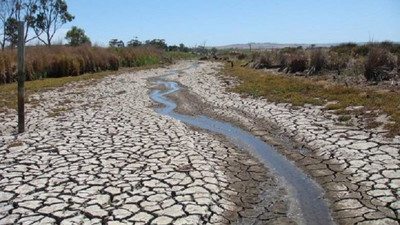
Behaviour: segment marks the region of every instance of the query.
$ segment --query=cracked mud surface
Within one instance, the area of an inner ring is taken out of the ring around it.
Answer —
[[[155,113],[151,107],[155,106],[148,96],[149,89],[147,79],[167,73],[169,69],[161,68],[109,77],[98,83],[79,83],[86,85],[69,84],[64,87],[33,95],[33,99],[40,100],[40,105],[33,107],[27,107],[27,132],[21,135],[15,135],[16,119],[14,111],[1,112],[0,123],[0,224],[296,224],[290,213],[286,191],[278,181],[256,159],[226,143],[220,138],[201,131],[193,130],[179,121]],[[172,66],[175,69],[187,68],[188,61]]]
[[[294,109],[288,104],[278,104],[261,99],[243,98],[236,94],[225,91],[227,85],[217,73],[222,64],[207,62],[200,64],[197,70],[189,71],[174,78],[198,96],[202,96],[203,104],[214,106],[214,117],[224,118],[240,125],[266,141],[276,145],[279,150],[305,171],[317,180],[326,191],[326,196],[332,204],[333,216],[339,224],[399,224],[400,218],[400,137],[387,140],[381,132],[370,130],[363,130],[353,127],[338,126],[320,107],[313,106]],[[294,148],[280,148],[279,140],[288,140],[293,143]],[[264,122],[271,126],[262,126],[258,121]]]

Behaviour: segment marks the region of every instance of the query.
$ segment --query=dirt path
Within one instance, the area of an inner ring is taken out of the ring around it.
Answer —
[[[204,132],[193,130],[179,121],[157,114],[153,109],[154,104],[148,96],[150,85],[147,79],[167,73],[171,69],[182,69],[188,66],[188,61],[169,67],[107,77],[99,83],[82,82],[30,96],[40,104],[28,107],[27,132],[21,135],[14,135],[16,124],[15,111],[0,112],[0,224],[221,224],[295,224],[285,189],[256,159],[226,143],[220,138]]]

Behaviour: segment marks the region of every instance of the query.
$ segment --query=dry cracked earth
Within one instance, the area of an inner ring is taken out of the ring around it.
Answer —
[[[221,63],[201,62],[196,69],[187,69],[193,62],[184,61],[166,68],[154,69],[107,77],[99,82],[91,81],[67,84],[63,87],[31,95],[31,102],[38,103],[27,107],[27,132],[16,136],[16,112],[12,110],[0,113],[0,224],[220,224],[303,224],[293,207],[292,200],[281,181],[254,157],[226,142],[224,138],[199,130],[194,129],[174,119],[157,114],[154,110],[154,104],[149,97],[150,89],[155,87],[148,79],[168,73],[172,69],[180,70],[180,74],[171,77],[200,98],[202,104],[211,107],[216,116],[234,123],[273,145],[319,183],[326,190],[325,198],[330,202],[333,219],[339,224],[399,224],[400,214],[400,137],[386,140],[380,132],[361,130],[357,128],[339,126],[318,107],[294,108],[287,104],[277,104],[261,99],[243,98],[226,90],[226,84],[218,74]],[[270,126],[261,126],[264,122]]]

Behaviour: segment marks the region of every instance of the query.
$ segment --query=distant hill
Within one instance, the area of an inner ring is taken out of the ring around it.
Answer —
[[[250,43],[252,49],[279,49],[287,47],[298,47],[300,46],[304,48],[310,47],[313,44],[289,44],[271,43],[268,42],[264,43]],[[214,46],[218,49],[249,49],[249,43],[245,44],[234,44],[222,46]],[[342,43],[327,43],[325,44],[314,44],[315,47],[328,47],[335,46],[340,44]],[[364,43],[356,43],[360,45],[366,44]]]

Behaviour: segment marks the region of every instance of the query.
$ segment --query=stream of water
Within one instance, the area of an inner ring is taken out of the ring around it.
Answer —
[[[157,89],[152,92],[150,96],[155,102],[162,103],[165,107],[155,109],[157,113],[171,117],[193,126],[208,130],[215,133],[224,135],[230,142],[236,145],[240,149],[248,151],[257,158],[269,168],[271,169],[273,173],[283,179],[289,191],[302,212],[300,216],[305,224],[312,225],[322,224],[326,225],[333,224],[329,209],[326,202],[323,198],[324,193],[321,187],[318,185],[284,156],[280,154],[272,147],[255,136],[229,123],[218,121],[202,115],[194,116],[183,115],[173,111],[178,105],[166,96],[181,89],[176,82],[166,80],[167,76],[176,75],[179,71],[172,71],[171,73],[158,77],[154,83],[166,86],[166,91],[162,91]]]

